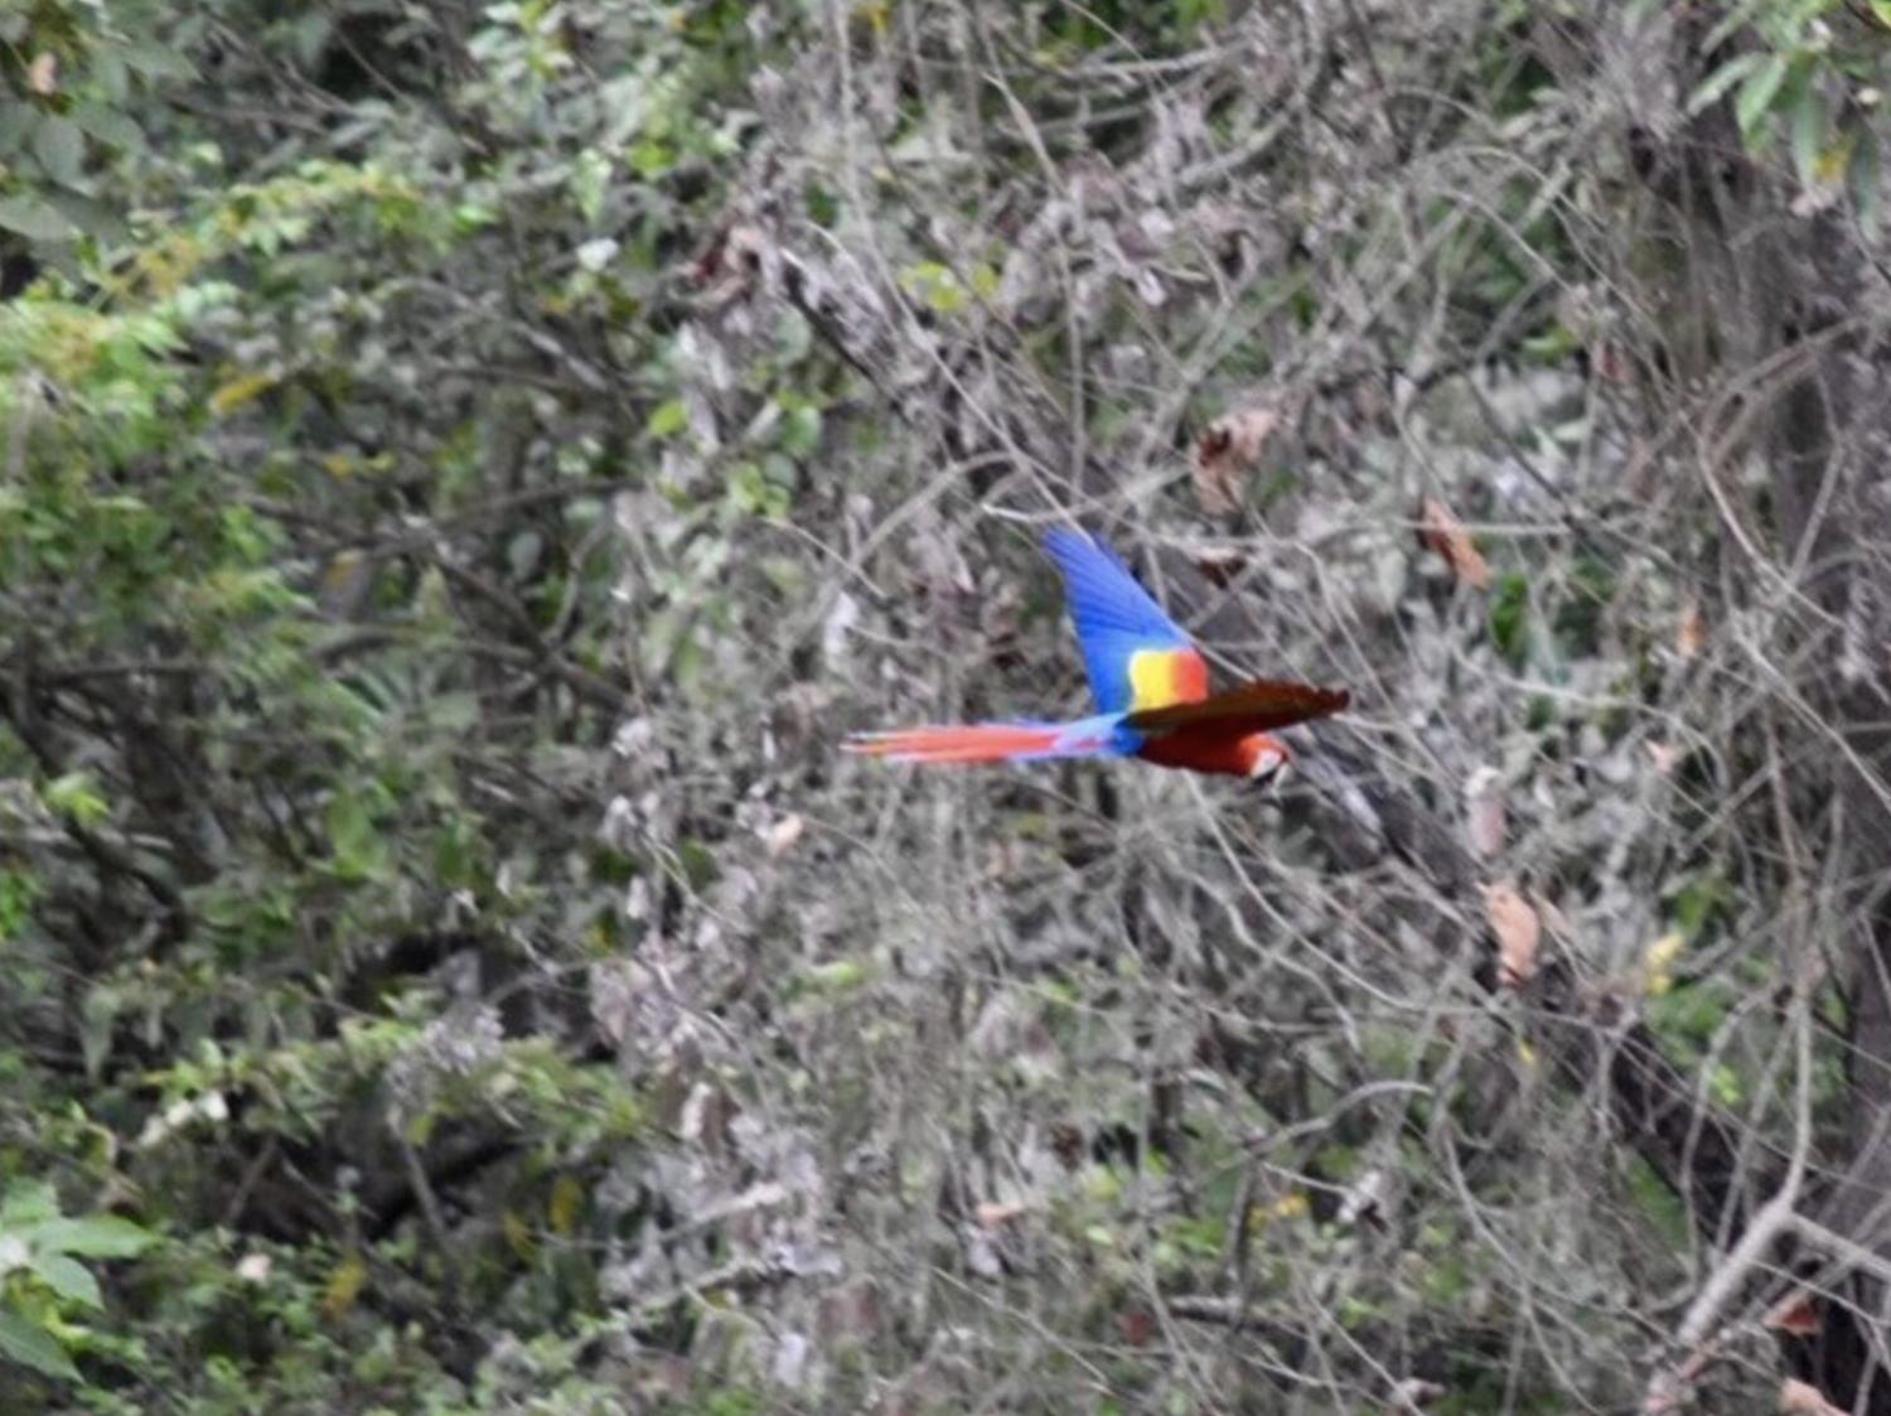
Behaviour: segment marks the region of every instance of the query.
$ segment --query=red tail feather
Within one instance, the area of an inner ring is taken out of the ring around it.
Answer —
[[[1049,751],[1058,744],[1061,728],[998,724],[973,725],[920,727],[854,736],[843,745],[847,752],[905,762],[947,764],[989,763]]]

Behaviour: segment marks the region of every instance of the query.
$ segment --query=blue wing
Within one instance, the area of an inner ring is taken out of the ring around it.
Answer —
[[[1080,642],[1090,683],[1100,712],[1110,714],[1200,697],[1206,690],[1206,669],[1188,636],[1168,617],[1109,548],[1089,534],[1058,528],[1046,533],[1043,546],[1062,572],[1070,614]]]

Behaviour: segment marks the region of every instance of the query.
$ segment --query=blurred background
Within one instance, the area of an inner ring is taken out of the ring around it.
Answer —
[[[1394,1],[450,1],[42,0],[0,11],[0,1410],[116,1412],[1262,1412],[1889,1411],[1891,808],[1891,377],[1881,163],[1891,7],[1876,0]],[[1203,644],[1219,673],[1346,685],[1352,711],[1293,733],[1296,765],[1276,789],[1101,763],[927,772],[841,757],[849,730],[1086,710],[1081,664],[1038,533],[1058,523],[1101,532]]]

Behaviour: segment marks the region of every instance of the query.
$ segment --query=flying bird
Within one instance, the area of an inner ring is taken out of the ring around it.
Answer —
[[[1045,535],[1044,548],[1060,569],[1098,713],[1071,723],[1021,722],[917,727],[854,735],[843,745],[846,751],[900,762],[954,764],[1075,758],[1138,758],[1163,767],[1265,780],[1285,765],[1291,754],[1271,730],[1338,712],[1351,702],[1347,690],[1260,679],[1211,696],[1206,662],[1191,641],[1102,542],[1085,533],[1056,528]]]

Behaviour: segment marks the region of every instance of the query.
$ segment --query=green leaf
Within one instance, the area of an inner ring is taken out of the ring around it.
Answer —
[[[12,1310],[0,1307],[0,1359],[29,1367],[58,1379],[76,1381],[80,1378],[79,1372],[58,1342],[48,1331]]]
[[[343,877],[361,879],[374,875],[385,862],[385,844],[376,828],[370,807],[363,797],[355,793],[344,792],[334,796],[327,813],[327,823],[334,855],[335,868]]]
[[[966,294],[955,273],[942,263],[929,261],[919,263],[907,269],[902,276],[904,286],[937,313],[948,315],[960,312],[967,303]]]
[[[92,73],[104,95],[113,103],[123,103],[128,99],[130,86],[128,68],[123,55],[114,47],[100,47],[94,51],[92,62]]]
[[[466,692],[439,694],[428,703],[427,718],[435,729],[457,737],[474,729],[480,723],[480,703],[477,695]]]
[[[1731,6],[1702,42],[1701,53],[1710,54],[1740,31],[1753,17],[1762,4],[1774,4],[1777,0],[1742,0],[1737,4]]]
[[[128,66],[150,77],[189,80],[197,79],[196,70],[188,58],[177,51],[153,44],[125,45],[119,52]]]
[[[814,965],[805,970],[802,979],[805,987],[812,992],[832,994],[854,991],[872,980],[873,972],[869,964],[863,960],[841,959]]]
[[[41,794],[45,805],[56,814],[67,817],[79,826],[91,826],[103,820],[109,813],[110,808],[90,773],[80,771],[65,774],[48,783]]]
[[[689,419],[686,405],[679,399],[671,399],[659,405],[651,414],[647,422],[646,429],[650,436],[657,439],[666,439],[677,435],[687,428]]]
[[[47,176],[62,186],[73,187],[82,183],[85,148],[84,134],[76,123],[59,115],[46,115],[35,130],[32,144],[34,155]]]
[[[49,1183],[37,1179],[17,1181],[9,1187],[4,1202],[0,1202],[0,1232],[12,1231],[58,1218],[59,1211],[56,1193]]]
[[[99,1283],[89,1270],[65,1254],[48,1252],[36,1255],[31,1265],[33,1272],[62,1298],[81,1303],[96,1310],[104,1308]]]
[[[595,224],[601,215],[612,168],[609,157],[593,148],[580,153],[574,164],[571,177],[571,186],[574,200],[586,224]]]
[[[48,194],[49,203],[82,234],[112,242],[123,240],[129,232],[122,209],[73,190],[59,190]]]
[[[41,1225],[31,1234],[35,1247],[44,1251],[98,1258],[131,1258],[143,1253],[157,1242],[157,1237],[141,1226],[117,1216],[103,1215],[83,1218],[57,1219]]]
[[[1759,65],[1763,56],[1750,52],[1737,56],[1720,67],[1697,88],[1687,104],[1687,113],[1691,116],[1699,113],[1720,99],[1738,82]]]
[[[1527,578],[1517,572],[1501,576],[1491,600],[1489,621],[1492,637],[1498,649],[1514,668],[1521,668],[1527,656],[1529,645],[1529,594]]]
[[[70,240],[79,234],[78,229],[59,211],[44,201],[32,196],[16,195],[0,198],[0,228],[6,228],[33,240],[50,241]]]
[[[291,40],[298,58],[305,67],[313,69],[318,63],[333,33],[333,19],[320,13],[301,16],[291,28]]]
[[[1795,173],[1802,184],[1809,185],[1814,182],[1819,154],[1823,146],[1826,129],[1826,118],[1822,99],[1813,83],[1804,82],[1792,100],[1790,120],[1790,152]]]
[[[73,123],[96,140],[108,146],[134,152],[143,151],[145,147],[144,135],[138,123],[119,110],[97,104],[86,104],[73,109],[69,115]]]
[[[1789,66],[1786,55],[1775,53],[1767,57],[1742,85],[1735,101],[1735,116],[1742,135],[1751,143],[1762,121],[1768,113],[1786,78]]]
[[[26,140],[29,134],[37,125],[40,115],[39,110],[25,104],[0,105],[0,158],[11,156]]]
[[[1891,29],[1891,0],[1869,0],[1871,11],[1875,18],[1887,29]]]
[[[41,892],[40,880],[32,873],[16,869],[0,869],[0,942],[17,937],[31,916],[32,909]]]
[[[811,406],[801,405],[792,409],[783,423],[779,439],[781,448],[791,456],[804,458],[812,454],[819,445],[823,420],[820,410]]]
[[[1627,1162],[1625,1177],[1629,1194],[1647,1221],[1653,1225],[1671,1247],[1684,1250],[1691,1240],[1692,1229],[1686,1207],[1673,1190],[1647,1161],[1637,1156]]]
[[[675,154],[671,148],[662,142],[647,139],[638,143],[631,148],[629,155],[631,165],[640,177],[650,180],[663,176],[675,165]]]
[[[1882,226],[1883,180],[1880,149],[1876,136],[1868,130],[1864,130],[1847,173],[1847,185],[1857,210],[1859,222],[1868,237],[1875,238]]]

